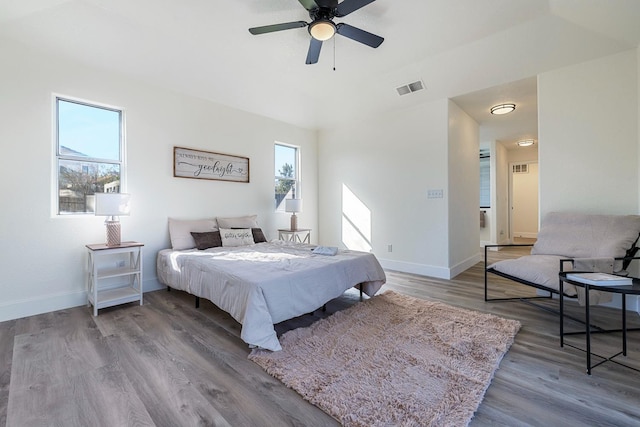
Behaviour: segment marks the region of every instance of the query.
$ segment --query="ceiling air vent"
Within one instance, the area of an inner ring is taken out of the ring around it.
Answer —
[[[419,91],[424,89],[424,85],[423,85],[422,81],[416,81],[396,88],[397,91],[400,96]]]
[[[513,173],[528,173],[528,164],[514,164],[512,169]]]

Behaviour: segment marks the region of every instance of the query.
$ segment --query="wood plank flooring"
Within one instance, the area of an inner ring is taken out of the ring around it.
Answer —
[[[102,310],[95,319],[89,307],[81,307],[0,323],[0,425],[20,426],[337,426],[336,421],[283,385],[247,359],[249,349],[240,339],[240,325],[208,301],[201,300],[200,309],[195,309],[193,296],[173,290],[147,293],[143,307],[134,303]],[[480,263],[452,280],[443,280],[387,271],[388,282],[383,289],[521,320],[522,326],[514,344],[503,360],[470,426],[640,426],[640,373],[609,362],[595,368],[591,376],[586,375],[584,352],[559,345],[557,316],[521,302],[483,302],[483,265]],[[275,325],[278,333],[309,324],[336,311],[358,303],[358,291],[352,290],[327,305],[327,312],[320,311]],[[491,279],[491,295],[531,296],[534,290],[495,277]],[[607,355],[617,352],[621,341],[620,334],[600,334],[594,337],[594,352]],[[619,328],[620,311],[597,306],[594,310],[594,323]],[[640,369],[640,332],[629,332],[629,356],[616,359]],[[527,249],[490,252],[491,260],[518,256]],[[640,327],[638,313],[628,312],[629,327]],[[581,318],[583,311],[576,303],[568,302],[571,315]],[[569,338],[574,345],[583,345],[583,335]],[[566,320],[566,328],[576,330],[580,324]],[[557,308],[557,301],[542,300],[549,308]]]

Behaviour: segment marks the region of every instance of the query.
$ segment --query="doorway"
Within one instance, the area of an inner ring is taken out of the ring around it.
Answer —
[[[538,214],[539,210],[538,187],[538,161],[528,161],[526,162],[520,162],[510,163],[510,187],[509,197],[510,203],[510,216],[509,220],[510,228],[510,237],[512,242],[518,238],[536,239],[538,232]]]

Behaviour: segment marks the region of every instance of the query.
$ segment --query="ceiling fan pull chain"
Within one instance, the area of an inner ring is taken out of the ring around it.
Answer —
[[[333,63],[334,61],[333,71],[336,71],[336,38],[334,35],[333,40],[334,44],[333,49]]]

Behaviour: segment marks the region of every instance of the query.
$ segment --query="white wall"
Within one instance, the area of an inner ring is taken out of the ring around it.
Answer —
[[[551,211],[574,211],[621,214],[638,214],[639,189],[638,178],[639,165],[638,156],[638,53],[634,50],[541,74],[538,79],[540,196],[540,212],[542,216]]]
[[[542,74],[538,80],[540,195],[540,216],[552,211],[575,211],[618,214],[639,214],[640,189],[639,178],[639,154],[640,138],[639,129],[640,71],[638,67],[640,58],[638,49]],[[627,308],[640,312],[640,298],[627,298]],[[621,301],[614,299],[613,305],[620,306]],[[639,274],[636,265],[633,274]]]
[[[85,244],[104,241],[104,217],[84,217],[60,218],[51,213],[53,154],[52,92],[121,107],[125,110],[127,146],[127,191],[132,194],[132,215],[121,219],[123,239],[144,242],[144,285],[147,290],[156,286],[155,257],[159,250],[170,246],[167,225],[167,217],[198,218],[256,213],[269,238],[277,237],[276,228],[288,226],[289,214],[275,214],[273,207],[273,143],[278,141],[301,146],[304,212],[300,214],[299,225],[317,230],[317,133],[201,100],[150,87],[143,82],[127,79],[35,52],[6,40],[0,40],[3,64],[0,70],[0,139],[3,149],[3,166],[0,170],[1,192],[3,196],[0,239],[0,294],[0,321],[86,303],[85,294]],[[177,178],[172,177],[173,146],[181,146],[250,157],[251,182],[247,184]]]
[[[478,252],[479,227],[478,220],[479,177],[477,124],[448,100],[440,100],[321,132],[318,148],[320,186],[319,217],[322,244],[350,246],[343,238],[343,224],[346,220],[343,210],[343,185],[357,197],[371,214],[370,246],[385,268],[438,277],[449,277],[469,262]],[[427,198],[427,190],[443,190],[443,198]],[[456,163],[454,170],[449,174],[450,155]],[[452,208],[470,211],[449,215]],[[459,228],[451,233],[450,226]],[[369,234],[365,227],[361,234]],[[392,244],[392,252],[387,251]]]
[[[342,246],[342,187],[347,186],[372,213],[371,224],[371,248],[384,266],[393,269],[437,276],[448,275],[447,184],[447,116],[447,100],[441,100],[362,121],[320,133],[318,148],[320,193],[319,216],[322,244]],[[427,189],[444,189],[444,199],[427,199]],[[388,252],[388,244],[393,246],[392,252]]]
[[[480,261],[479,242],[480,236],[478,207],[479,195],[479,125],[467,114],[453,102],[449,100],[448,171],[449,192],[448,196],[449,212],[448,216],[449,238],[449,257],[450,277],[453,277]]]
[[[510,211],[509,200],[509,162],[507,149],[500,143],[494,143],[495,155],[495,209],[495,230],[492,236],[494,244],[506,244],[510,242],[509,229],[509,215]]]

